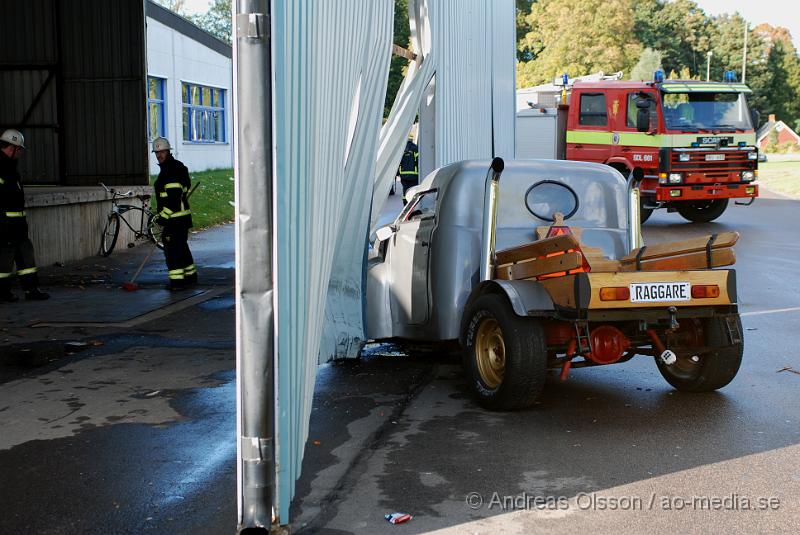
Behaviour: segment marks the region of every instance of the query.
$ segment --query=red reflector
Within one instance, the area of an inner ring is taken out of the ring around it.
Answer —
[[[600,297],[601,301],[621,301],[630,299],[630,291],[628,287],[606,287],[600,289]]]
[[[720,290],[718,285],[693,285],[691,291],[692,298],[716,298],[720,296]]]
[[[572,233],[568,226],[551,226],[548,231],[546,236],[547,238],[559,236],[564,235],[571,235]]]

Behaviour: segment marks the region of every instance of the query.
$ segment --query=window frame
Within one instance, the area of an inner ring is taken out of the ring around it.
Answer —
[[[227,99],[226,94],[228,89],[182,80],[181,85],[181,100],[182,108],[181,133],[184,143],[205,145],[214,144],[227,144],[227,115],[225,107]],[[202,104],[204,90],[210,90],[211,105]],[[193,89],[198,90],[200,103],[192,103]],[[218,133],[216,127],[215,114],[219,114],[221,126]],[[197,126],[197,118],[199,114],[202,118]],[[187,129],[187,120],[189,137],[186,137]],[[207,127],[210,132],[210,136],[206,134]],[[217,138],[217,134],[221,134],[221,139]],[[211,117],[210,126],[208,121]],[[188,102],[184,98],[185,94]],[[199,136],[195,136],[199,131]]]
[[[576,214],[580,206],[580,201],[578,195],[572,187],[565,183],[558,180],[546,179],[535,183],[528,188],[523,196],[525,205],[530,214],[543,221],[554,222],[555,218],[553,217],[547,218],[538,214],[532,209],[530,201],[530,194],[538,187],[545,184],[552,184],[560,186],[567,190],[572,196],[574,200],[574,208],[567,214],[563,214],[565,222]],[[554,212],[553,215],[558,212]]]
[[[158,128],[156,137],[166,137],[167,128],[166,117],[167,112],[166,83],[166,78],[158,76],[147,75],[147,130],[149,142],[155,139],[152,135],[151,112],[150,114],[151,105],[156,105],[160,112]],[[156,80],[160,87],[161,98],[152,98],[150,94],[150,86],[151,80]]]
[[[398,223],[402,224],[421,221],[435,220],[438,212],[438,188],[426,190],[415,193],[414,197],[409,201],[404,209],[398,216]],[[421,215],[412,219],[411,216],[424,197],[429,195],[434,195],[434,209],[433,214]]]
[[[602,92],[584,92],[580,94],[578,114],[578,125],[581,127],[608,128],[609,124],[608,117],[608,107],[606,93]],[[601,97],[603,102],[603,110],[602,114],[599,112],[583,112],[583,102],[585,97]],[[590,124],[584,122],[584,117],[599,117],[602,115],[605,121],[601,124]]]

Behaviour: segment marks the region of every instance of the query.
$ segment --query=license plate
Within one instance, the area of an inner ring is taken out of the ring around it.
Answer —
[[[724,161],[725,159],[725,155],[723,154],[706,154],[705,156],[705,160],[708,161]]]
[[[691,299],[691,284],[688,282],[659,282],[655,283],[630,283],[630,302],[635,303],[688,301]]]

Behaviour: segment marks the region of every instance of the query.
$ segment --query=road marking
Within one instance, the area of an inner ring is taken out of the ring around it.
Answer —
[[[791,308],[787,308],[768,310],[756,311],[741,313],[740,316],[747,316],[762,315],[778,313],[800,311],[800,307],[793,307]]]

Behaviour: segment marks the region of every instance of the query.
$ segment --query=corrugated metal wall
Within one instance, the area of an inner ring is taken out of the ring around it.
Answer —
[[[276,420],[278,510],[281,521],[286,522],[296,479],[300,476],[326,307],[330,325],[355,323],[361,330],[361,295],[347,295],[360,288],[377,149],[392,41],[393,0],[340,0],[336,2],[274,1],[275,112],[277,239],[277,387]],[[351,337],[331,335],[333,345],[354,343]]]
[[[0,21],[0,86],[4,90],[0,103],[0,128],[15,127],[23,131],[29,149],[20,164],[25,183],[77,185],[96,185],[100,180],[110,185],[147,184],[145,19],[143,0],[3,0]]]

